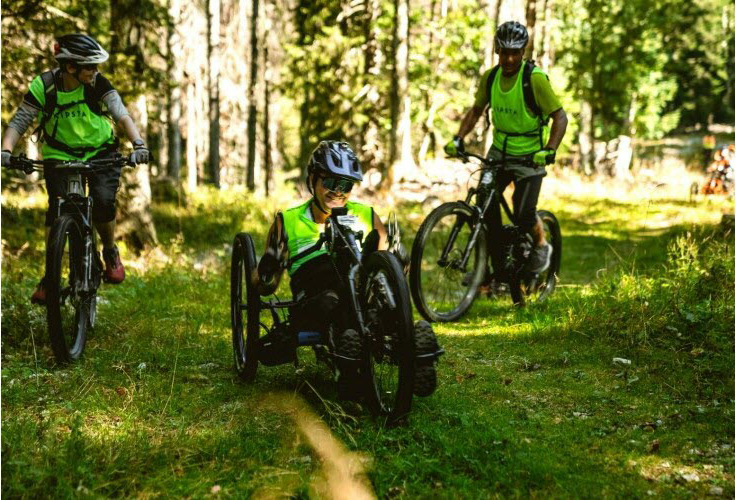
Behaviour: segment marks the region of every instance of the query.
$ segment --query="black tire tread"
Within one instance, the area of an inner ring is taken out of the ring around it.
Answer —
[[[409,279],[411,293],[415,306],[420,314],[428,321],[445,322],[455,321],[467,312],[477,295],[477,289],[483,278],[483,271],[478,272],[470,288],[470,292],[466,297],[459,308],[452,314],[440,316],[429,309],[421,292],[421,263],[423,251],[423,247],[430,232],[439,219],[450,213],[459,210],[464,212],[471,218],[472,213],[468,206],[460,202],[446,202],[434,209],[421,224],[412,246]],[[480,254],[480,261],[482,270],[487,259],[487,251],[485,239],[485,231],[481,230],[477,243]]]

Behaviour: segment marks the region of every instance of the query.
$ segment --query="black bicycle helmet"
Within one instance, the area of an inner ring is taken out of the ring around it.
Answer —
[[[54,52],[56,60],[61,63],[74,63],[83,65],[90,64],[98,64],[103,63],[108,60],[109,55],[94,38],[84,34],[67,34],[58,38],[54,46]]]
[[[308,163],[307,170],[308,174],[312,174],[316,172],[322,172],[329,175],[351,180],[355,182],[361,182],[363,178],[361,165],[355,153],[347,142],[335,141],[322,141],[313,151]]]
[[[494,40],[496,53],[497,52],[502,49],[524,49],[528,43],[529,37],[527,30],[525,26],[515,21],[510,21],[502,24],[497,29]]]

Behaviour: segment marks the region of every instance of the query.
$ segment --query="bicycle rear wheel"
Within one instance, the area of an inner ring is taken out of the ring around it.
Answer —
[[[481,228],[470,252],[466,264],[462,266],[462,259],[469,246],[474,227],[472,210],[466,205],[459,202],[450,202],[442,205],[431,212],[420,228],[414,241],[412,249],[410,272],[410,286],[415,305],[422,316],[429,321],[447,322],[456,320],[468,310],[476,296],[478,286],[483,278],[487,259],[486,236],[485,230]]]
[[[235,367],[239,376],[248,382],[255,378],[258,365],[258,340],[260,333],[260,297],[252,280],[253,272],[256,268],[255,248],[251,236],[246,233],[239,233],[234,239],[231,266],[231,315],[232,337],[234,351]]]
[[[550,212],[542,210],[537,212],[537,216],[541,219],[546,240],[552,247],[552,253],[549,266],[546,271],[537,275],[526,274],[523,270],[515,274],[510,281],[510,289],[514,305],[523,306],[528,303],[543,302],[553,293],[559,278],[562,248],[562,239],[559,223],[554,215]]]
[[[83,262],[84,248],[84,239],[82,225],[73,217],[66,214],[56,219],[51,229],[46,264],[47,320],[51,345],[57,362],[61,364],[76,360],[81,356],[85,345],[87,329],[89,324],[90,304],[95,291],[83,290],[85,271]]]
[[[414,333],[409,292],[401,267],[397,259],[392,253],[385,251],[377,251],[369,256],[364,267],[359,296],[359,301],[364,312],[365,322],[370,334],[364,342],[363,361],[361,371],[365,381],[367,402],[375,414],[386,416],[391,424],[401,422],[410,411],[412,402],[415,371],[414,358]]]

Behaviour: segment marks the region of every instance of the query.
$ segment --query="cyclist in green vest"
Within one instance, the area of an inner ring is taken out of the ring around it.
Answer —
[[[31,83],[30,88],[5,131],[2,140],[2,166],[9,166],[12,152],[18,141],[36,119],[40,117],[39,136],[43,142],[42,153],[44,159],[83,160],[99,159],[116,153],[119,143],[107,114],[122,128],[134,147],[131,159],[134,163],[148,163],[149,153],[136,126],[127,111],[118,93],[107,79],[98,72],[98,65],[108,60],[108,53],[90,36],[83,34],[69,34],[60,37],[53,48],[59,67],[36,77]],[[89,192],[93,200],[92,218],[103,245],[104,275],[106,281],[113,284],[121,283],[126,275],[115,242],[115,199],[121,171],[119,167],[100,171],[89,177]],[[50,227],[57,213],[58,196],[64,193],[62,178],[48,169],[44,174],[49,201],[45,224],[47,241]],[[33,303],[45,304],[45,288],[43,278],[30,298]]]
[[[498,178],[501,193],[509,183],[514,182],[513,209],[521,227],[530,234],[535,244],[529,263],[529,271],[538,273],[546,270],[550,263],[552,248],[546,241],[541,221],[536,215],[537,202],[543,178],[546,174],[545,166],[554,162],[556,151],[564,135],[568,120],[559,100],[552,89],[547,75],[530,61],[523,60],[523,54],[529,38],[526,28],[518,22],[510,21],[499,26],[494,39],[494,50],[499,55],[500,65],[483,73],[473,106],[465,114],[457,134],[445,147],[445,152],[452,157],[463,150],[463,138],[472,130],[487,107],[492,111],[493,144],[488,154],[489,159],[506,159]],[[496,203],[488,212],[488,222],[493,234],[488,240],[492,263],[502,262],[501,245],[495,244],[500,236],[501,224],[500,204]],[[494,276],[487,278],[487,284],[494,278],[498,282],[506,279],[494,272]],[[547,131],[546,123],[552,119],[551,129]],[[530,158],[534,166],[527,165]]]
[[[266,250],[258,265],[257,274],[254,278],[261,295],[269,295],[278,288],[284,269],[289,273],[291,291],[296,300],[308,297],[313,298],[306,307],[292,310],[291,317],[293,324],[304,330],[325,331],[332,325],[339,329],[335,333],[343,339],[336,346],[360,339],[344,339],[347,335],[357,336],[357,331],[340,328],[343,312],[349,308],[340,307],[341,300],[345,300],[344,289],[331,258],[323,247],[315,248],[316,243],[333,208],[347,207],[349,214],[355,215],[357,220],[355,230],[367,235],[374,229],[378,232],[378,249],[388,249],[387,230],[371,206],[349,200],[353,186],[363,179],[360,162],[350,146],[345,142],[323,141],[314,150],[308,163],[306,183],[313,198],[285,211],[277,213],[267,236]],[[288,332],[276,332],[275,335],[285,336]],[[288,345],[275,339],[279,344]]]

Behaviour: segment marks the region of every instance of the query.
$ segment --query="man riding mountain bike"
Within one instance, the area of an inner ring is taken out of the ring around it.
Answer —
[[[98,65],[108,60],[109,54],[91,37],[84,34],[69,34],[60,37],[53,48],[59,67],[35,77],[18,109],[8,125],[2,139],[2,167],[10,166],[12,152],[16,144],[38,116],[41,120],[37,131],[43,146],[41,150],[44,160],[84,161],[108,158],[115,154],[119,144],[107,114],[123,129],[134,148],[130,158],[135,164],[148,162],[149,152],[118,93],[107,79],[98,72]],[[122,167],[112,167],[98,172],[89,177],[89,193],[93,200],[92,219],[103,244],[104,276],[107,283],[118,284],[124,280],[125,273],[115,242],[115,199]],[[45,240],[48,245],[49,230],[57,213],[58,198],[65,193],[62,176],[46,168],[44,174],[49,201],[45,222]],[[43,305],[47,301],[43,277],[31,298],[31,302]]]
[[[546,174],[545,166],[554,163],[555,154],[567,127],[567,117],[544,72],[530,61],[522,59],[529,38],[526,28],[518,22],[510,21],[499,26],[494,39],[494,50],[499,56],[499,65],[485,72],[481,78],[473,106],[465,113],[457,134],[445,147],[445,152],[452,157],[464,151],[463,139],[474,127],[486,109],[492,110],[493,144],[488,154],[489,160],[505,159],[503,168],[499,171],[498,183],[501,194],[510,182],[514,182],[513,210],[521,228],[530,235],[534,244],[527,271],[540,274],[549,267],[552,248],[546,241],[542,223],[535,212],[543,178]],[[495,274],[486,277],[484,285],[506,281],[498,269],[497,263],[503,262],[502,246],[497,244],[501,235],[502,226],[500,205],[497,200],[489,209],[486,222],[491,229],[488,247]],[[552,123],[549,132],[546,125],[551,117]]]

